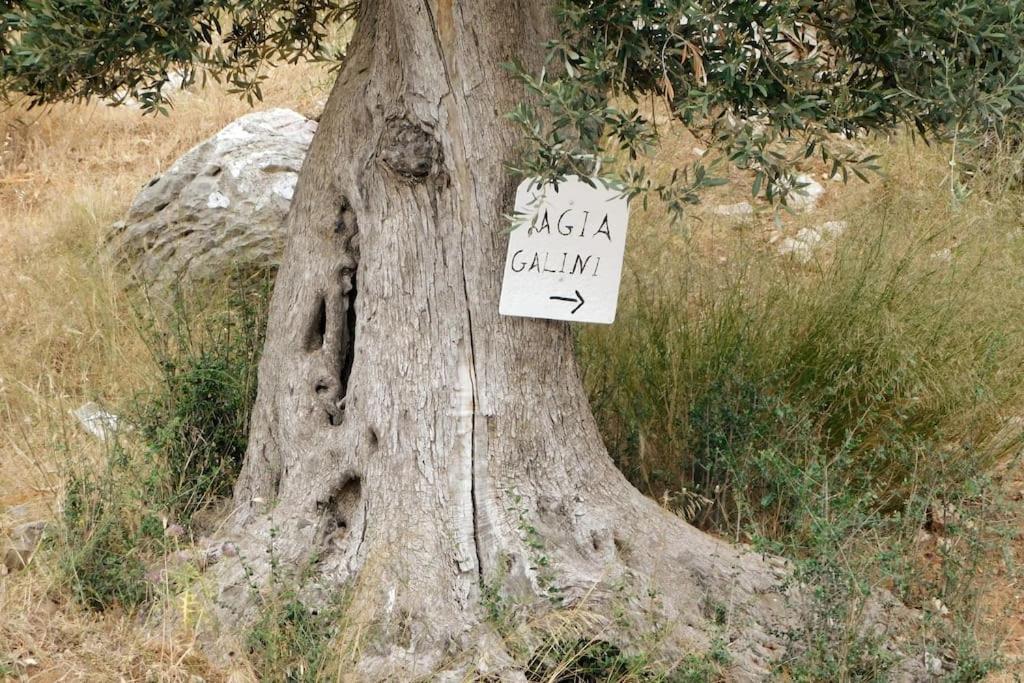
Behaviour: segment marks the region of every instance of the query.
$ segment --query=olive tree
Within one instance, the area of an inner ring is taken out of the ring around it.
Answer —
[[[604,157],[633,201],[662,201],[678,215],[730,164],[749,170],[752,194],[780,204],[800,189],[792,168],[802,158],[818,154],[836,174],[866,175],[875,164],[849,141],[872,132],[909,128],[915,135],[964,141],[1005,125],[1022,103],[1023,3],[974,0],[363,0],[359,3],[299,0],[9,0],[0,4],[0,92],[38,104],[70,99],[135,97],[151,110],[163,110],[169,74],[223,79],[244,95],[256,98],[267,64],[327,54],[331,27],[350,20],[355,26],[299,180],[286,224],[287,244],[274,290],[246,461],[235,489],[234,512],[223,527],[242,555],[218,564],[222,616],[246,616],[250,584],[265,581],[273,565],[303,571],[324,596],[349,585],[372,614],[375,636],[358,663],[367,677],[407,679],[443,667],[466,671],[501,668],[483,597],[501,595],[527,614],[583,604],[595,615],[594,630],[624,643],[656,630],[664,647],[692,651],[708,648],[715,633],[726,643],[736,679],[764,676],[799,623],[800,590],[790,589],[784,565],[697,531],[634,489],[610,461],[590,410],[566,323],[500,316],[497,304],[515,186],[524,175],[556,181],[572,173],[587,177]],[[650,100],[708,145],[708,155],[666,178],[647,173],[644,160],[658,140]]]

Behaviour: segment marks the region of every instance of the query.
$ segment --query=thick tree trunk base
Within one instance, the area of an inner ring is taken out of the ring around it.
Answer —
[[[513,675],[519,666],[504,649],[498,633],[527,623],[537,637],[570,631],[583,640],[607,641],[625,649],[638,648],[669,664],[684,654],[701,654],[719,646],[728,654],[730,677],[736,680],[762,680],[788,649],[809,607],[782,560],[755,554],[705,535],[636,493],[623,481],[617,498],[583,490],[569,499],[552,500],[528,490],[511,494],[497,524],[485,552],[499,559],[492,576],[481,576],[469,561],[460,582],[434,572],[437,562],[412,570],[405,550],[436,545],[436,530],[410,528],[398,517],[391,524],[368,521],[358,513],[349,519],[347,552],[333,554],[320,524],[276,510],[254,515],[230,537],[241,553],[218,564],[220,622],[242,624],[254,617],[253,585],[272,588],[283,581],[300,583],[305,600],[321,604],[340,591],[353,590],[351,608],[356,625],[370,634],[361,645],[358,669],[366,680],[408,680],[434,677],[445,670],[482,675],[503,672]]]
[[[356,666],[366,681],[436,678],[439,671],[514,672],[517,665],[503,653],[494,616],[496,600],[520,622],[575,613],[584,637],[660,651],[667,659],[722,644],[735,680],[761,679],[784,652],[805,608],[782,563],[738,549],[695,530],[633,489],[608,458],[582,388],[566,324],[499,316],[497,306],[514,182],[504,167],[518,141],[505,116],[522,94],[501,65],[515,59],[539,70],[545,41],[554,31],[547,0],[364,0],[347,63],[330,98],[300,178],[288,222],[288,241],[273,298],[247,457],[235,494],[235,511],[225,528],[240,554],[216,564],[221,624],[236,627],[254,615],[254,590],[273,590],[274,578],[301,577],[307,600],[324,599],[340,590],[352,591],[352,615],[362,629]]]

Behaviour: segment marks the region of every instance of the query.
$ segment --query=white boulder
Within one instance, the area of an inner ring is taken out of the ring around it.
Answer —
[[[300,169],[318,123],[288,109],[272,109],[243,116],[182,156],[162,175],[151,180],[134,199],[125,219],[113,226],[109,242],[114,253],[128,261],[138,275],[147,282],[157,283],[214,278],[232,269],[277,263],[283,244],[282,223],[291,201]]]

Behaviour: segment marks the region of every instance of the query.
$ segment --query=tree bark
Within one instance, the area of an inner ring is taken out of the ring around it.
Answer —
[[[718,637],[727,645],[736,679],[758,678],[782,651],[782,636],[793,624],[778,566],[697,531],[632,489],[607,456],[582,387],[567,324],[499,316],[497,304],[515,182],[504,166],[516,152],[516,131],[503,117],[523,94],[501,65],[516,59],[538,70],[546,41],[555,31],[550,0],[364,0],[347,61],[329,99],[300,178],[287,224],[288,242],[273,298],[248,454],[237,488],[231,532],[242,552],[239,560],[221,562],[221,605],[231,618],[245,617],[251,583],[265,581],[275,567],[303,568],[323,593],[352,586],[373,615],[375,638],[363,648],[360,669],[368,680],[406,679],[445,667],[483,670],[495,641],[482,602],[490,588],[531,612],[575,606],[595,615],[591,635],[625,643],[656,631],[666,651],[702,652]],[[627,620],[611,618],[615,604],[626,605]]]

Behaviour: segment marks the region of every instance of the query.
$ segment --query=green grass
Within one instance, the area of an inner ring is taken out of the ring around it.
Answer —
[[[294,587],[285,587],[271,597],[263,599],[258,619],[249,627],[246,639],[249,659],[261,680],[294,683],[313,682],[327,679],[327,669],[335,653],[331,647],[332,638],[343,622],[344,607],[340,600],[323,608],[310,608],[302,601]]]

